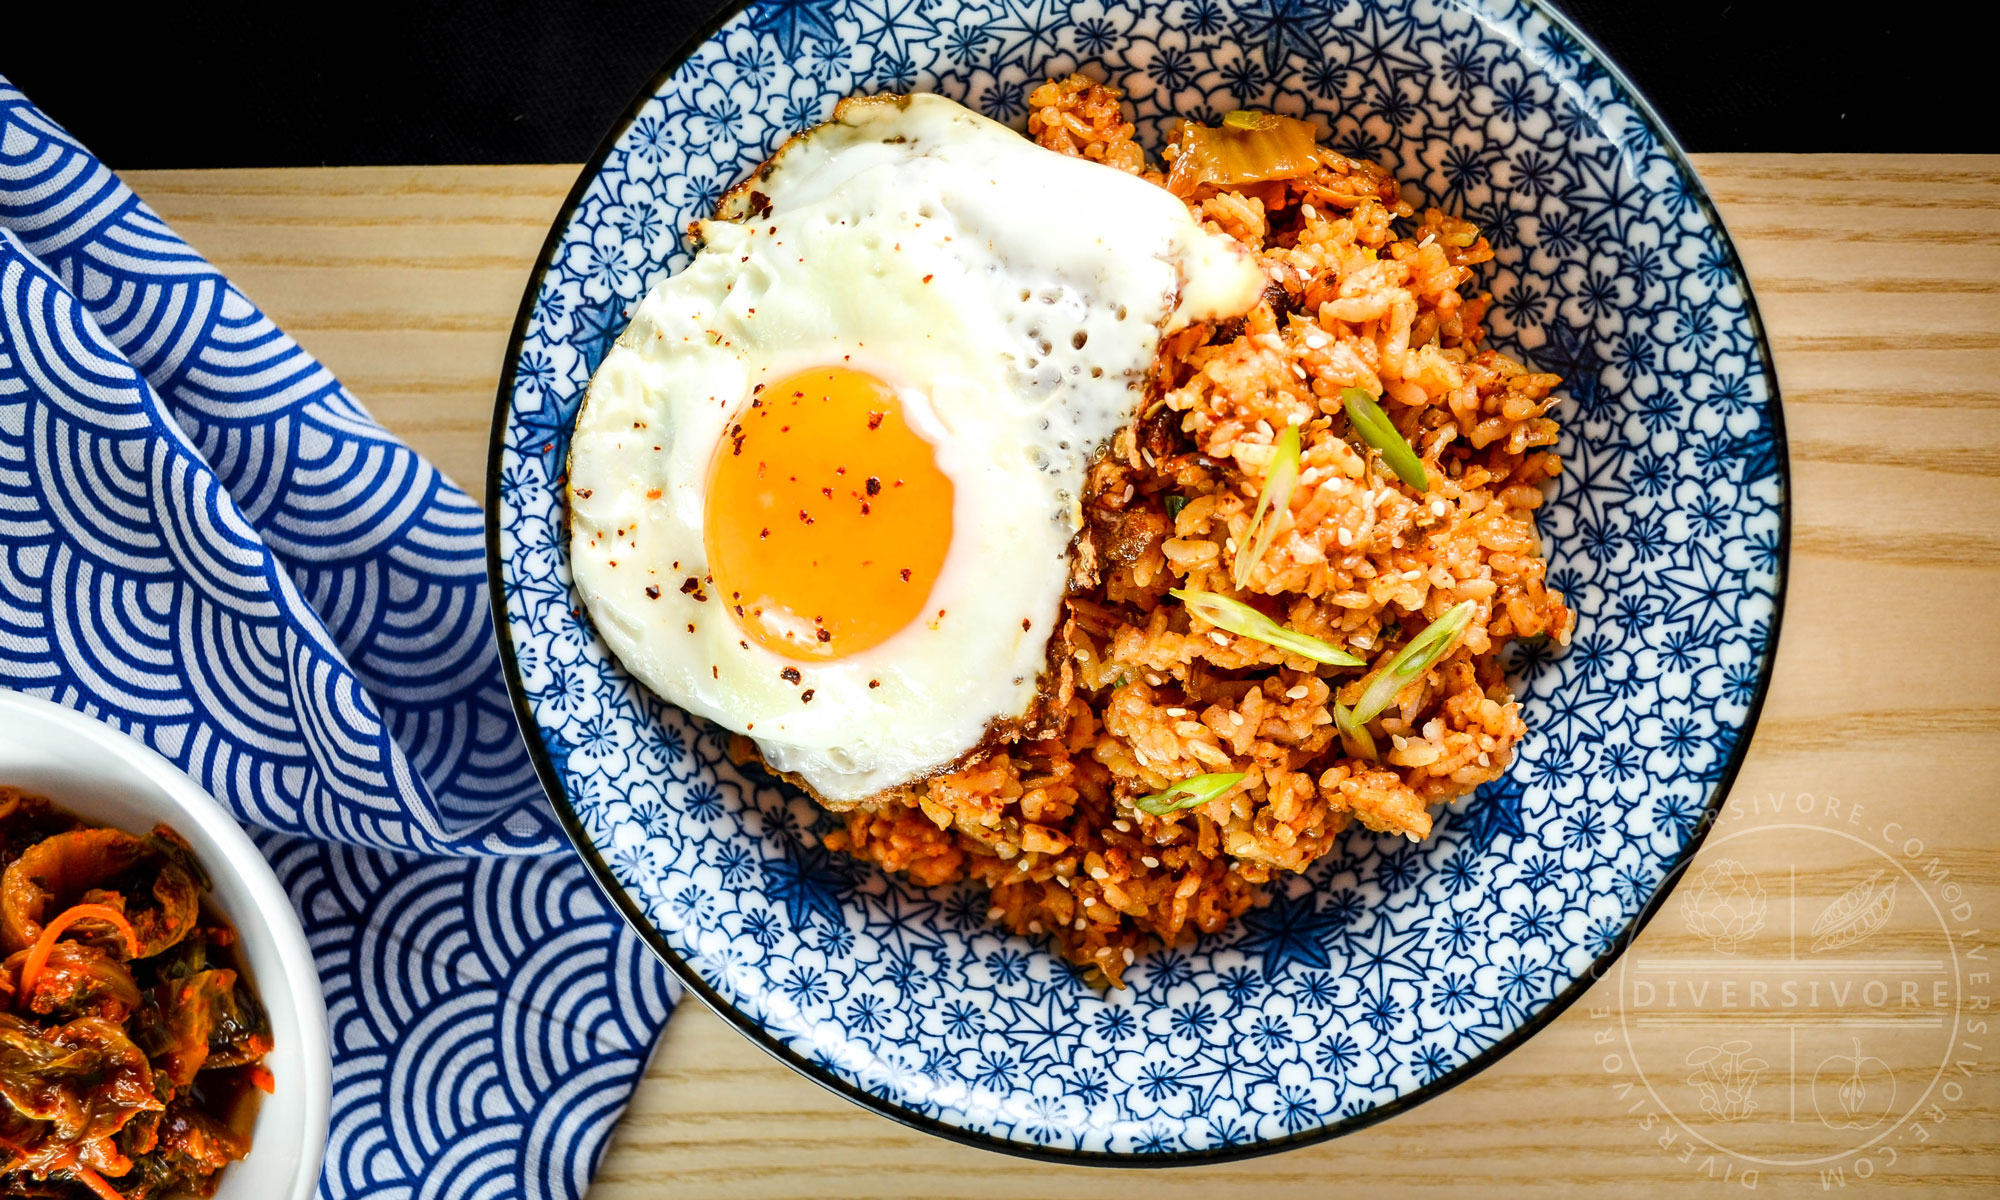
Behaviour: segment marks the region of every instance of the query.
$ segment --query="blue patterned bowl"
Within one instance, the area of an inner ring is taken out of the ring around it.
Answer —
[[[699,995],[763,1047],[842,1096],[931,1131],[1002,1150],[1070,1160],[1157,1164],[1241,1156],[1338,1135],[1437,1094],[1517,1045],[1577,997],[1644,922],[1702,836],[1742,758],[1775,647],[1787,529],[1784,439],[1770,358],[1736,255],[1693,172],[1641,98],[1560,16],[1498,0],[1085,0],[771,0],[734,11],[687,52],[636,104],[572,193],[527,292],[499,398],[488,497],[501,639],[524,726],[577,846],[636,928]],[[1527,651],[1513,665],[1531,731],[1507,777],[1446,814],[1422,845],[1361,834],[1224,933],[1139,959],[1123,992],[1094,991],[1042,947],[989,926],[978,889],[920,890],[824,850],[832,820],[794,790],[727,762],[722,735],[636,687],[597,640],[569,586],[560,480],[570,425],[590,374],[648,286],[686,261],[679,232],[791,131],[821,119],[849,92],[934,90],[1016,123],[1033,82],[1080,67],[1123,84],[1154,144],[1168,119],[1252,106],[1319,117],[1344,150],[1388,162],[1418,197],[1480,221],[1498,251],[1489,275],[1497,344],[1567,379],[1562,479],[1539,524],[1581,627],[1567,652]]]

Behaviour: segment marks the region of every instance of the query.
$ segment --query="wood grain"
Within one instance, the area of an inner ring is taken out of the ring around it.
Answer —
[[[2000,158],[1722,156],[1696,160],[1742,251],[1776,350],[1790,444],[1795,507],[1789,597],[1774,689],[1728,810],[1696,870],[1728,856],[1824,905],[1875,859],[1866,845],[1919,837],[1969,905],[1956,955],[1968,972],[1958,1006],[1991,992],[1987,960],[1965,958],[2000,916],[2000,414]],[[593,1196],[841,1197],[1308,1196],[1343,1190],[1420,1195],[1590,1187],[1625,1195],[1722,1195],[1721,1167],[1661,1146],[1602,1064],[1618,991],[1608,979],[1522,1049],[1438,1099],[1345,1139],[1247,1163],[1147,1174],[1042,1166],[948,1143],[858,1109],[789,1072],[693,1002],[677,1013],[601,1169]],[[135,173],[132,184],[398,431],[478,496],[499,364],[527,271],[576,172],[573,166]],[[1963,1091],[1923,1144],[1860,1176],[1848,1161],[1843,1184],[1925,1194],[1989,1194],[2000,1185],[2000,1051],[1961,1048]],[[1714,956],[1668,908],[1628,957],[1664,969]],[[1826,797],[1868,812],[1860,842],[1822,836]],[[1818,1169],[1764,1169],[1757,1191],[1821,1191]],[[1778,1156],[1809,1141],[1805,1127],[1773,1120],[1760,1132],[1762,1152]],[[1927,934],[1916,908],[1903,908],[1881,944],[1914,949]],[[1692,1006],[1724,1038],[1752,1027],[1743,1009]],[[1794,1096],[1811,1082],[1777,1071]],[[1797,814],[1801,793],[1814,797],[1815,817]]]

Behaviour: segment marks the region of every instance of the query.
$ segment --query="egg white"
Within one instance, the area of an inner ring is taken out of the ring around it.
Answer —
[[[688,267],[651,290],[593,378],[570,446],[571,564],[576,586],[607,645],[629,671],[670,702],[754,738],[769,765],[800,777],[826,802],[853,802],[951,767],[1034,700],[1067,581],[1085,471],[1093,455],[1133,416],[1164,328],[1247,311],[1264,280],[1235,242],[1199,228],[1182,203],[1160,188],[1101,165],[1054,154],[940,96],[845,101],[832,122],[796,137],[724,203],[736,219],[699,222],[702,247]],[[880,644],[834,661],[796,661],[766,650],[739,630],[709,577],[703,538],[708,465],[753,388],[810,367],[841,364],[867,370],[898,390],[909,425],[935,447],[937,466],[954,484],[954,538],[921,618]]]

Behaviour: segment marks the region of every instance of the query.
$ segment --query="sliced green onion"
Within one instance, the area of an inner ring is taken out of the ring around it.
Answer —
[[[1371,395],[1364,389],[1351,387],[1342,390],[1341,396],[1344,408],[1354,429],[1366,443],[1380,452],[1384,461],[1401,481],[1420,493],[1428,491],[1427,473],[1415,452]]]
[[[1174,589],[1168,593],[1181,600],[1189,610],[1215,627],[1250,638],[1314,661],[1333,666],[1363,666],[1365,661],[1320,639],[1285,628],[1245,603],[1213,593],[1189,589]]]
[[[1165,510],[1170,522],[1177,521],[1178,516],[1188,503],[1187,498],[1178,494],[1168,494],[1164,500]]]
[[[1387,707],[1407,684],[1430,669],[1451,650],[1476,609],[1476,602],[1469,600],[1455,605],[1407,643],[1376,676],[1351,710],[1352,723],[1358,726],[1371,721]]]
[[[1245,533],[1246,544],[1239,549],[1232,572],[1233,583],[1239,590],[1246,587],[1250,575],[1269,547],[1280,523],[1289,513],[1290,502],[1300,469],[1300,438],[1298,426],[1288,426],[1279,437],[1271,468]]]
[[[1249,130],[1255,130],[1265,127],[1270,115],[1252,110],[1232,110],[1223,116],[1222,125],[1226,127]]]
[[[1182,781],[1161,792],[1135,800],[1135,807],[1154,815],[1164,815],[1203,804],[1214,799],[1244,779],[1245,773],[1220,773],[1199,775]]]
[[[1355,756],[1372,761],[1377,760],[1378,756],[1374,742],[1365,725],[1355,720],[1353,710],[1336,703],[1332,707],[1332,715],[1337,729],[1340,733],[1347,748]]]

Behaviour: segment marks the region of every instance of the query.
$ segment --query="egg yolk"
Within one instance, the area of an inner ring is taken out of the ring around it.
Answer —
[[[873,375],[844,366],[805,370],[760,389],[728,430],[708,473],[704,538],[715,590],[749,640],[797,661],[839,658],[878,645],[921,616],[952,537],[953,484],[937,467],[932,446],[909,427],[893,389]]]

